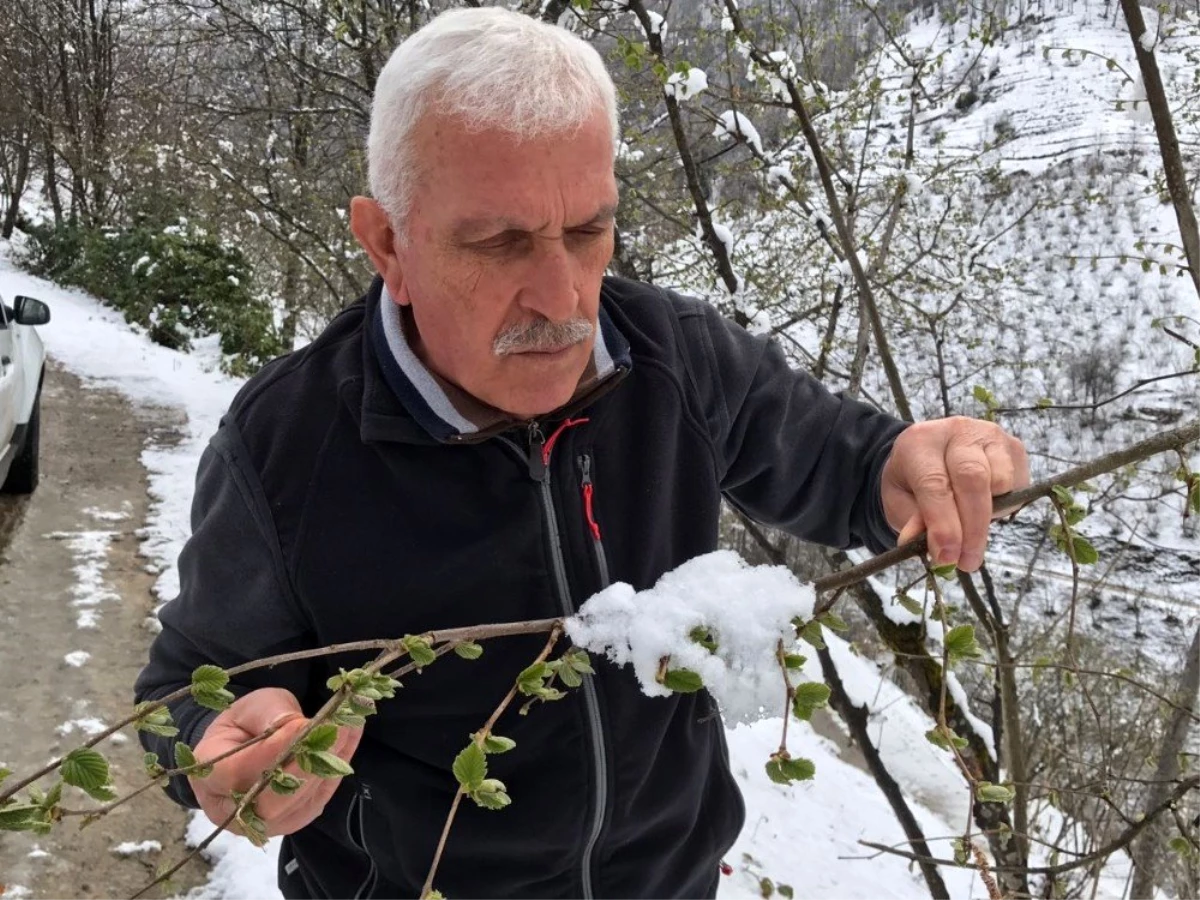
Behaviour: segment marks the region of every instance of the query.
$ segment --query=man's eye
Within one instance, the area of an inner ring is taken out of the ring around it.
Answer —
[[[472,245],[475,249],[487,252],[506,252],[519,249],[525,241],[524,237],[519,235],[506,233],[476,243]]]
[[[578,240],[591,240],[602,236],[606,234],[609,229],[603,228],[583,228],[579,229],[573,229],[567,232],[568,238]]]

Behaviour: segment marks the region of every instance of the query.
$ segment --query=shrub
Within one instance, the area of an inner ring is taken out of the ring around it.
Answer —
[[[246,375],[285,349],[268,304],[253,293],[253,273],[244,255],[193,224],[179,224],[160,229],[141,225],[125,229],[66,227],[33,229],[25,264],[36,273],[65,284],[78,286],[118,308],[130,322],[140,325],[156,343],[186,352],[197,335],[218,333],[226,371]]]

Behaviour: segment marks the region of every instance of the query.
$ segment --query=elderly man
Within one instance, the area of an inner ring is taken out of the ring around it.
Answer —
[[[191,538],[180,559],[181,594],[161,611],[163,627],[136,689],[140,701],[177,689],[204,662],[226,666],[293,650],[458,626],[562,616],[613,580],[647,589],[664,573],[716,546],[722,496],[757,520],[827,545],[879,549],[927,530],[937,561],[974,569],[981,561],[995,494],[1027,483],[1027,465],[1021,445],[990,424],[955,418],[910,427],[828,391],[787,365],[779,349],[723,320],[706,304],[604,274],[613,252],[615,91],[596,51],[566,32],[496,8],[447,12],[400,46],[378,79],[368,143],[372,198],[354,199],[351,227],[379,273],[372,287],[306,348],[269,365],[241,391],[199,464]],[[496,728],[518,746],[491,763],[515,799],[499,814],[463,803],[442,859],[437,885],[447,896],[714,896],[720,861],[743,825],[744,809],[729,767],[721,718],[706,692],[647,699],[629,672],[595,659],[596,674],[562,701],[504,717]],[[354,763],[350,778],[308,781],[290,797],[264,793],[257,808],[271,834],[284,834],[279,885],[286,897],[410,896],[419,893],[457,785],[449,765],[544,642],[537,636],[491,642],[478,662],[445,659],[414,678],[360,730],[344,728],[334,750]],[[207,759],[277,726],[270,738],[220,763],[210,777],[172,785],[174,796],[218,821],[328,696],[326,678],[360,658],[317,659],[243,674],[229,686],[240,698],[220,715],[186,701],[173,708],[182,739]],[[166,759],[172,741],[146,738]]]

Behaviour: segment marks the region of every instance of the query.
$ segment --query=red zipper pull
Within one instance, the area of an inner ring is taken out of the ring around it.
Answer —
[[[591,455],[585,454],[579,457],[579,461],[582,472],[581,483],[585,514],[588,526],[594,540],[601,541],[601,533],[598,524],[595,520],[593,510],[593,498],[594,488],[591,477]]]

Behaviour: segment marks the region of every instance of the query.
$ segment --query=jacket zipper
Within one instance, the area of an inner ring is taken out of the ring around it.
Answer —
[[[375,887],[378,877],[377,867],[374,859],[367,848],[363,807],[364,798],[370,798],[369,788],[364,784],[356,793],[347,811],[345,827],[348,836],[351,842],[366,855],[369,862],[369,870],[366,876],[353,896],[354,900],[363,900],[370,897]],[[351,821],[357,811],[358,831],[361,841],[355,839]]]
[[[584,454],[578,457],[578,462],[581,472],[581,489],[583,497],[584,507],[588,528],[599,571],[601,589],[607,588],[611,584],[606,556],[599,527],[594,518],[592,508],[593,484],[591,474],[592,460],[590,454]]]
[[[559,525],[553,503],[551,488],[549,461],[543,453],[547,439],[536,421],[529,424],[529,447],[527,455],[513,442],[506,438],[500,439],[515,449],[528,462],[530,477],[539,484],[541,504],[550,536],[553,563],[556,583],[563,615],[569,617],[575,613],[566,573]],[[602,725],[595,686],[590,678],[584,678],[582,687],[592,747],[595,782],[594,814],[591,832],[585,845],[581,863],[583,895],[584,900],[592,900],[594,893],[592,881],[592,863],[594,851],[602,830],[607,802],[607,763],[603,740]]]

